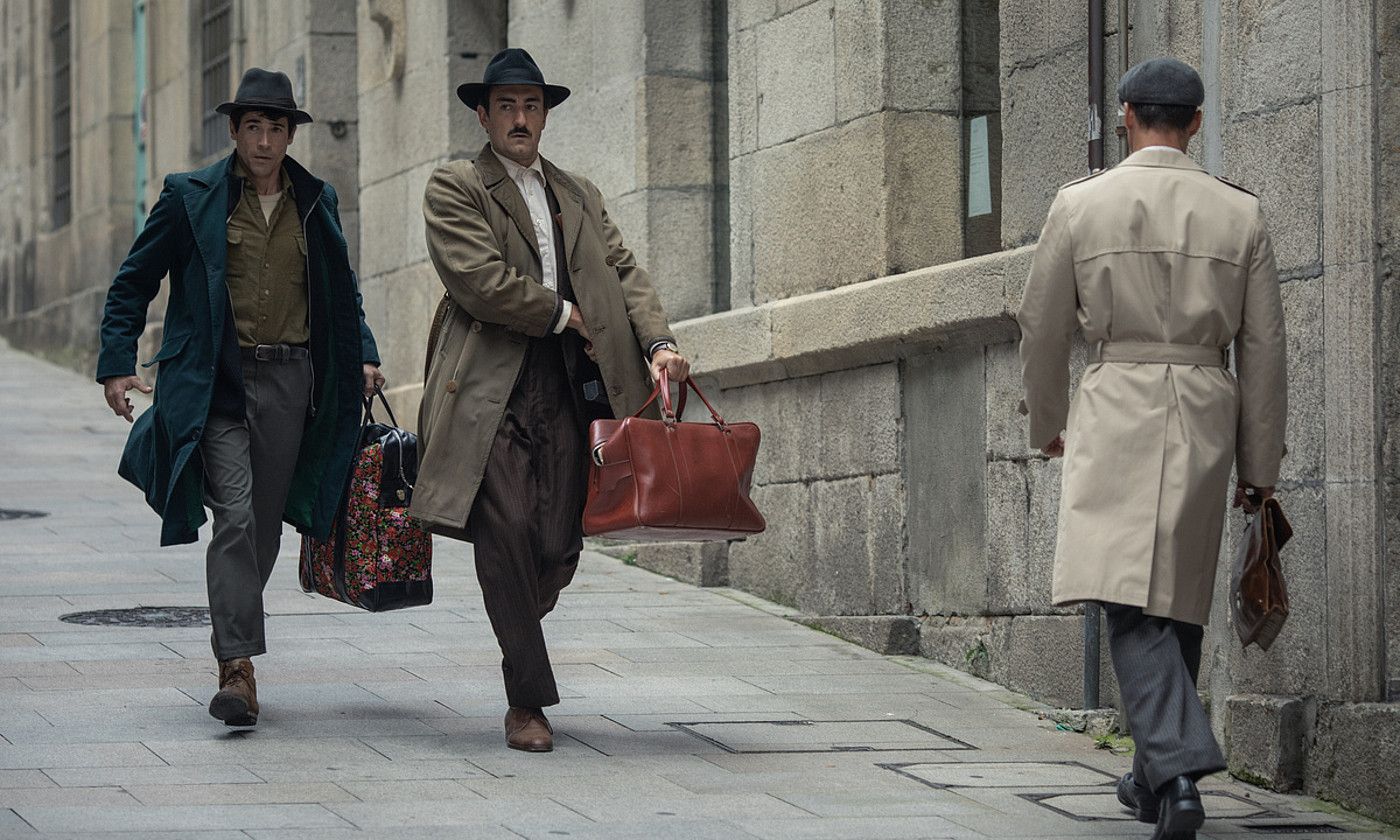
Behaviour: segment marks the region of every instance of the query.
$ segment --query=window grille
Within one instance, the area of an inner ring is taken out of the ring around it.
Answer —
[[[232,23],[232,0],[201,0],[201,54],[202,155],[209,157],[221,152],[228,146],[227,117],[216,113],[214,109],[227,99],[231,88],[230,79],[231,56],[230,51]]]

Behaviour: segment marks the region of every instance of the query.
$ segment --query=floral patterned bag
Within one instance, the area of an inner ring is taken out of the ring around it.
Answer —
[[[351,476],[328,541],[303,535],[298,576],[303,589],[373,612],[430,604],[432,599],[431,561],[432,545],[430,533],[407,513],[417,470],[417,436],[400,428],[381,390],[375,390],[389,417],[389,425],[375,422],[372,412],[373,397],[367,399]]]

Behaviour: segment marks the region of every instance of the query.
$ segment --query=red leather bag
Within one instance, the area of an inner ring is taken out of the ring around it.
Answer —
[[[692,380],[680,382],[678,409],[673,412],[668,380],[664,374],[648,401],[632,416],[619,420],[596,420],[590,425],[591,468],[583,524],[586,535],[623,539],[680,540],[727,540],[762,532],[766,522],[748,495],[760,440],[760,429],[751,422],[729,424],[717,413]],[[711,414],[711,423],[682,422],[687,388],[693,388]],[[660,396],[663,420],[646,419],[640,416]]]

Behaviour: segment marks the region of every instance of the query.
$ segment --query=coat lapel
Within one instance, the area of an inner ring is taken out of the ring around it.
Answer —
[[[218,335],[222,327],[223,306],[214,305],[225,297],[225,272],[227,252],[226,231],[230,194],[232,159],[231,155],[224,166],[205,170],[211,177],[192,177],[193,182],[203,187],[186,193],[184,197],[185,206],[194,236],[195,243],[205,268],[210,317],[214,335]]]
[[[543,166],[547,180],[552,187],[560,208],[561,224],[564,234],[564,253],[568,264],[572,265],[573,252],[579,238],[584,215],[582,198],[575,183],[550,162],[545,159]]]
[[[495,200],[512,220],[520,233],[533,251],[537,260],[540,258],[540,251],[527,205],[514,182],[507,174],[505,169],[488,143],[475,161],[485,184]]]

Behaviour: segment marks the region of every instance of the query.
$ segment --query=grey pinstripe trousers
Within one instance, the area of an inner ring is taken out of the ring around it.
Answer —
[[[1133,777],[1154,792],[1182,774],[1194,780],[1226,768],[1196,688],[1204,629],[1200,626],[1145,614],[1140,607],[1104,603],[1111,655],[1124,706],[1136,745]]]

